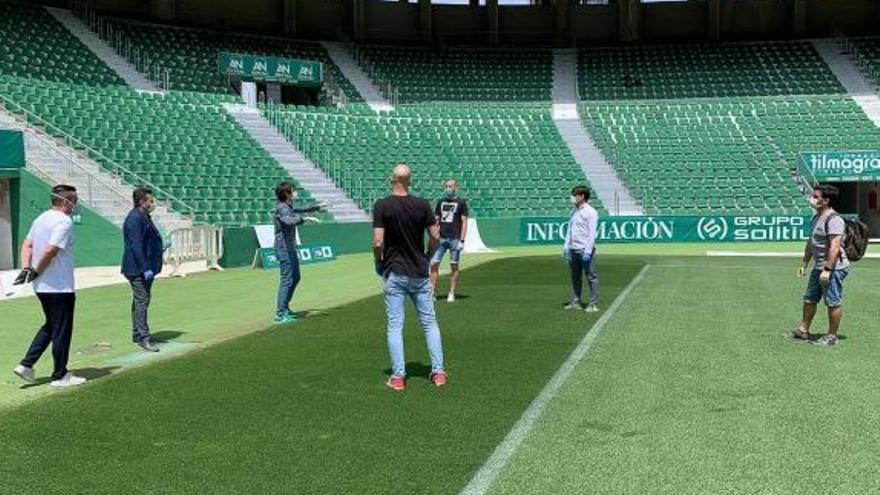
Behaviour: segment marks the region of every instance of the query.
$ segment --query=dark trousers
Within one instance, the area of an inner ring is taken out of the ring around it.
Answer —
[[[582,250],[570,250],[570,266],[572,289],[572,296],[573,300],[581,301],[582,291],[582,277],[585,273],[590,290],[589,305],[595,305],[598,303],[599,295],[599,279],[595,267],[595,249],[593,252],[591,260],[589,264],[582,262]]]
[[[153,280],[148,281],[142,276],[132,278],[128,278],[133,292],[133,297],[131,309],[132,319],[132,338],[135,343],[151,337],[148,322],[148,310],[151,299],[151,289],[153,284]]]
[[[300,280],[300,273],[299,260],[295,251],[284,251],[278,250],[277,255],[280,267],[280,281],[277,295],[276,308],[276,316],[281,316],[290,311],[289,304],[293,296],[295,290]]]
[[[36,335],[25,357],[21,362],[21,364],[32,369],[51,342],[54,362],[54,368],[51,378],[57,381],[66,375],[73,329],[75,302],[75,293],[36,293],[40,302],[45,316],[45,322]]]

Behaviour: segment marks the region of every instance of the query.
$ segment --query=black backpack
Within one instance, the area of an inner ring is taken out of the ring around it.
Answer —
[[[858,261],[865,255],[869,239],[869,228],[865,223],[857,219],[851,219],[843,217],[845,225],[845,233],[842,248],[845,253],[848,260],[852,262]],[[829,221],[835,216],[840,216],[835,213],[826,217],[825,228],[826,235],[827,235]]]

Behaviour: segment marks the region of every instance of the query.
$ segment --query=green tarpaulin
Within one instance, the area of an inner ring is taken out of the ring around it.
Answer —
[[[25,166],[25,161],[24,138],[22,132],[13,130],[0,130],[0,168],[21,168]]]

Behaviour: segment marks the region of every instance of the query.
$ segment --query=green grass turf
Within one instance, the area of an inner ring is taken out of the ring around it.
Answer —
[[[202,273],[183,278],[158,280],[154,288],[150,316],[151,329],[158,338],[203,345],[209,345],[233,336],[265,328],[272,321],[278,272],[241,268],[218,273]],[[120,365],[113,360],[138,351],[131,342],[130,329],[131,292],[127,284],[79,290],[70,367],[87,377],[100,377],[119,370]],[[346,256],[332,263],[303,266],[303,278],[292,305],[295,310],[326,309],[377,293],[379,285],[365,256]],[[0,302],[2,329],[0,333],[0,363],[4,363],[0,375],[0,407],[17,405],[51,391],[44,386],[22,388],[20,380],[7,371],[21,359],[43,318],[38,302],[33,297]],[[36,367],[38,375],[47,376],[52,368],[51,354],[48,350]],[[93,354],[77,354],[77,350],[93,348],[96,343],[109,343],[111,348]],[[328,280],[345,280],[345,283],[327,283]]]
[[[58,394],[0,413],[0,485],[6,493],[65,493],[454,493],[462,488],[597,318],[582,312],[566,312],[560,308],[568,296],[566,267],[558,257],[501,259],[470,270],[457,304],[437,304],[451,380],[449,388],[437,390],[428,382],[424,342],[412,311],[408,311],[407,352],[412,377],[407,392],[398,395],[383,387],[388,361],[384,335],[384,308],[380,297],[372,297],[331,310],[293,326],[254,333],[131,372],[107,377],[78,390]],[[265,299],[267,290],[249,273],[243,273],[234,291],[227,283],[205,294],[182,290],[174,303],[177,317],[187,322],[204,317],[207,325],[227,325],[230,313],[258,317],[249,325],[261,325],[271,305]],[[611,301],[641,267],[639,259],[608,257],[600,261],[604,300]],[[116,312],[125,312],[123,294],[118,296]],[[166,314],[164,326],[183,324]]]
[[[264,328],[273,315],[278,272],[241,268],[218,273],[197,274],[183,279],[161,279],[155,287],[150,315],[153,330],[159,338],[204,346]],[[89,378],[98,378],[138,365],[164,359],[172,352],[150,357],[146,362],[131,359],[121,364],[120,359],[140,357],[130,341],[130,289],[124,285],[79,290],[70,368]],[[381,288],[372,272],[371,254],[345,255],[331,263],[303,266],[303,280],[294,299],[294,310],[320,310],[341,305],[378,293]],[[21,358],[42,320],[42,314],[34,298],[0,301],[0,364],[9,369]],[[797,246],[789,244],[745,243],[702,244],[654,244],[604,245],[600,247],[600,257],[608,254],[651,255],[680,255],[699,256],[712,249],[767,251],[797,251]],[[0,367],[0,408],[15,406],[50,393],[48,386],[22,387],[20,380]],[[495,259],[539,254],[558,255],[560,246],[530,246],[526,247],[504,247],[493,253],[465,255],[463,265],[464,269]],[[48,354],[37,366],[37,373],[45,377],[52,370]],[[178,350],[189,350],[197,346],[180,346]],[[99,342],[110,346],[96,347]]]
[[[610,322],[588,358],[581,363],[501,475],[490,494],[619,493],[811,493],[862,494],[880,491],[880,429],[880,395],[878,389],[880,337],[877,333],[880,263],[866,259],[855,266],[845,288],[845,314],[841,334],[846,337],[837,348],[819,348],[783,339],[780,334],[797,324],[804,284],[793,276],[796,260],[673,259],[653,261],[647,275]],[[828,329],[825,313],[821,307],[814,328],[818,332]]]

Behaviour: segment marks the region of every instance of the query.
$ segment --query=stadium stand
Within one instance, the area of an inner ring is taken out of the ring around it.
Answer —
[[[595,140],[650,213],[740,212],[767,213],[802,213],[806,211],[803,196],[792,177],[800,151],[827,149],[874,149],[880,146],[880,132],[851,99],[837,96],[781,97],[683,101],[599,102],[582,104],[582,112]]]
[[[880,84],[880,38],[852,38],[847,40],[849,46],[853,49],[858,63],[875,84]]]
[[[579,52],[579,89],[581,98],[587,100],[654,99],[790,95],[807,94],[835,94],[845,92],[809,42],[781,42],[774,43],[650,46],[616,48],[584,49]]]
[[[361,63],[374,82],[381,88],[389,83],[395,92],[399,103],[413,103],[431,101],[549,101],[551,96],[552,74],[552,55],[550,51],[519,51],[435,50],[368,46],[359,49]]]
[[[805,42],[749,43],[745,44],[652,46],[582,50],[579,54],[579,88],[582,99],[581,115],[594,140],[648,213],[805,213],[807,208],[794,177],[800,152],[827,149],[874,149],[880,144],[880,132],[851,99],[811,45]]]
[[[16,3],[0,2],[0,75],[27,77],[32,82],[51,81],[72,84],[84,84],[94,86],[124,85],[123,81],[99,59],[75,39],[71,37],[68,31],[43,9]]]
[[[318,61],[324,63],[325,77],[341,89],[348,101],[361,101],[360,96],[348,80],[344,78],[320,44],[269,37],[182,28],[117,20],[108,20],[111,41],[120,46],[129,47],[145,60],[149,75],[156,77],[155,69],[168,70],[172,89],[177,90],[235,95],[225,76],[219,73],[217,63],[219,53],[226,51]]]
[[[321,110],[303,107],[274,108],[268,111],[269,117],[281,130],[339,183],[345,187],[362,208],[369,211],[374,200],[387,194],[389,164],[404,160],[418,170],[413,186],[414,192],[429,198],[438,195],[444,180],[455,176],[459,181],[463,195],[469,198],[476,215],[485,217],[548,214],[566,214],[569,210],[566,193],[571,184],[586,182],[583,173],[569,153],[554,127],[547,104],[513,104],[473,103],[466,105],[438,103],[432,105],[399,107],[394,113],[375,115],[365,107],[350,106],[342,110]]]
[[[51,135],[68,140],[69,145],[88,154],[110,173],[122,169],[121,178],[132,184],[139,183],[134,175],[167,192],[173,199],[171,207],[188,214],[191,207],[197,221],[221,225],[240,225],[268,222],[274,203],[272,189],[279,180],[289,179],[287,172],[224,111],[220,103],[236,99],[230,95],[181,91],[159,94],[139,93],[124,86],[123,81],[41,8],[0,2],[0,36],[4,41],[0,49],[0,94],[7,110],[17,113],[27,112],[30,123],[44,126]],[[310,200],[309,191],[303,191],[300,200]],[[331,220],[333,215],[321,213],[322,219]]]
[[[47,130],[58,137],[56,127],[76,139],[68,143],[89,153],[110,172],[114,163],[124,164],[126,169],[168,192],[175,198],[193,207],[197,220],[214,224],[233,225],[266,222],[274,203],[271,192],[276,182],[288,175],[222,108],[209,99],[201,101],[191,94],[174,92],[167,95],[138,93],[123,87],[106,88],[47,82],[35,87],[25,80],[3,76],[0,80],[0,93],[8,96],[25,110],[38,116],[50,125]],[[122,177],[132,184],[136,180],[124,172]],[[179,210],[182,205],[171,203]]]
[[[344,107],[264,106],[266,116],[367,211],[387,190],[387,169],[394,161],[408,161],[417,169],[415,191],[431,198],[449,176],[457,177],[478,216],[559,215],[568,213],[564,190],[586,179],[553,125],[549,110],[553,59],[550,51],[435,50],[370,46],[358,48],[357,59],[377,85],[391,85],[400,104],[391,113],[376,113],[363,104],[351,84],[339,73],[320,44],[109,19],[104,25],[112,43],[136,52],[145,65],[169,70],[173,90],[165,94],[136,93],[41,8],[0,1],[0,92],[9,111],[30,112],[30,119],[114,171],[117,164],[167,191],[177,200],[194,208],[197,220],[222,225],[264,223],[272,206],[271,187],[288,173],[223,110],[222,104],[238,99],[216,67],[218,52],[231,51],[320,60],[350,103]],[[799,152],[815,149],[867,149],[880,147],[880,133],[850,99],[809,42],[767,42],[746,44],[646,46],[579,50],[578,73],[582,120],[600,149],[648,213],[801,213],[805,205],[793,175]],[[858,39],[859,53],[869,64],[880,59],[880,40]]]

